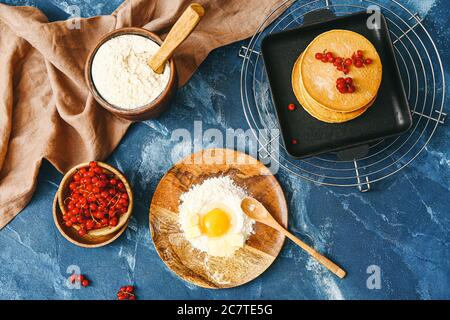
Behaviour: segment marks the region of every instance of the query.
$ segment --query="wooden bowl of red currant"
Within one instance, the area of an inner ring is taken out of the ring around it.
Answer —
[[[103,246],[117,239],[125,230],[133,209],[133,196],[131,188],[125,176],[115,168],[105,163],[94,161],[80,164],[69,170],[63,178],[56,194],[53,209],[54,220],[58,229],[65,238],[76,245],[90,248]]]

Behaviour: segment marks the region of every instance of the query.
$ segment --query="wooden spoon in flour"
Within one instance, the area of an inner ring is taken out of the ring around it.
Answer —
[[[261,223],[266,225],[278,231],[284,235],[289,238],[303,249],[313,257],[320,263],[329,270],[335,274],[340,278],[345,278],[346,272],[341,268],[333,262],[319,253],[314,249],[296,237],[285,229],[277,222],[263,205],[257,200],[248,196],[247,198],[243,199],[241,203],[241,207],[245,214],[254,220]]]
[[[204,8],[200,4],[194,3],[187,8],[175,24],[169,33],[158,51],[149,59],[148,63],[149,65],[155,73],[159,74],[163,73],[166,61],[170,58],[175,50],[192,32],[199,23],[205,12]]]

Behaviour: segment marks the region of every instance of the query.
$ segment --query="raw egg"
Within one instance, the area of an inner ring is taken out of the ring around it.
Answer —
[[[231,224],[231,220],[229,214],[223,210],[218,208],[215,208],[205,214],[202,218],[201,225],[202,233],[210,237],[221,237],[229,231]]]
[[[242,199],[246,197],[245,191],[234,184],[230,177],[224,176],[210,178],[206,180],[201,184],[194,186],[180,197],[181,203],[179,209],[179,222],[183,233],[185,237],[193,247],[211,256],[224,257],[231,257],[238,250],[244,246],[246,241],[252,233],[254,221],[247,217],[240,207]]]

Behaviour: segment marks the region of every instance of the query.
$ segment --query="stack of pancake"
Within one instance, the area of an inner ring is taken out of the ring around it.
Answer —
[[[382,65],[380,57],[372,43],[360,34],[346,30],[333,30],[317,36],[299,57],[295,64],[292,75],[292,84],[295,95],[305,110],[312,116],[321,121],[329,123],[342,123],[357,118],[373,105],[379,90],[382,78]],[[335,57],[350,58],[359,50],[364,51],[364,57],[371,58],[372,64],[358,68],[354,65],[349,66],[350,72],[346,75],[331,63],[324,63],[315,57],[316,53],[332,52]],[[352,93],[341,93],[336,88],[336,80],[341,77],[352,77],[356,90]]]

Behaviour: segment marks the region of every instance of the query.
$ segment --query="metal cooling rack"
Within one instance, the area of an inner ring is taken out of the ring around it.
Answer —
[[[428,144],[438,126],[444,123],[447,114],[443,112],[445,95],[445,84],[444,71],[439,53],[433,40],[423,23],[423,19],[416,13],[412,12],[396,0],[377,1],[365,0],[327,0],[301,1],[287,0],[282,3],[268,15],[247,46],[241,48],[239,54],[243,59],[241,74],[241,96],[245,116],[259,144],[260,158],[278,162],[279,166],[291,174],[327,186],[356,187],[362,192],[370,191],[372,184],[394,175],[415,160]],[[323,10],[330,10],[334,15],[339,16],[367,10],[371,6],[377,6],[385,16],[388,23],[398,62],[413,118],[413,125],[409,132],[401,136],[376,142],[366,147],[363,153],[350,153],[350,157],[340,152],[331,153],[303,160],[296,160],[288,156],[284,147],[272,148],[270,142],[279,137],[262,138],[258,133],[261,129],[279,129],[271,96],[268,81],[260,51],[261,40],[268,34],[294,28],[303,24],[305,17]]]

